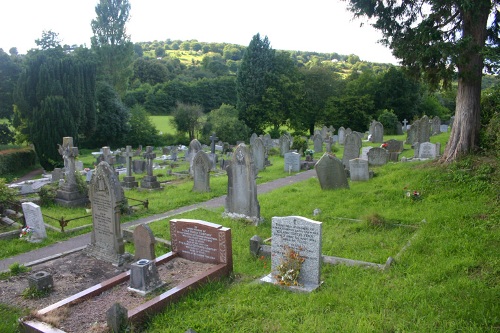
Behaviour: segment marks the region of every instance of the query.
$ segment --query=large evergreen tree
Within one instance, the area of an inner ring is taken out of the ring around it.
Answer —
[[[245,52],[238,71],[236,81],[237,103],[237,108],[240,114],[240,118],[247,124],[253,132],[262,133],[264,126],[264,122],[267,111],[262,104],[262,99],[269,85],[269,75],[273,72],[273,68],[275,52],[270,46],[267,36],[261,39],[260,34],[256,34],[252,39]]]
[[[65,55],[61,49],[54,48],[45,50],[33,50],[28,54],[25,67],[19,77],[14,96],[15,108],[14,125],[28,140],[34,144],[41,164],[45,168],[50,169],[58,165],[56,145],[62,141],[62,135],[75,137],[75,145],[78,141],[79,134],[90,134],[95,128],[95,75],[95,66],[91,63],[82,61],[71,55]]]
[[[19,75],[21,68],[17,60],[18,56],[14,55],[10,56],[6,53],[0,47],[0,114],[0,118],[10,118],[13,113],[13,96],[12,96],[15,84]]]
[[[491,69],[497,67],[500,24],[500,14],[498,10],[499,0],[411,0],[391,1],[375,0],[371,1],[361,0],[348,0],[351,10],[357,16],[365,16],[375,19],[374,27],[383,33],[383,42],[390,47],[397,58],[402,59],[402,65],[406,66],[416,73],[424,73],[424,77],[434,85],[441,83],[448,85],[456,72],[458,76],[458,87],[455,120],[447,146],[441,160],[443,162],[450,162],[462,155],[471,152],[479,144],[481,78],[485,64]]]
[[[99,67],[98,71],[99,75],[98,79],[106,81],[111,84],[118,93],[123,97],[127,89],[128,81],[132,74],[132,65],[134,53],[134,46],[126,32],[126,24],[129,19],[130,5],[128,0],[100,0],[94,9],[97,15],[96,19],[92,20],[91,25],[94,35],[91,39],[92,49],[96,52],[99,63]]]

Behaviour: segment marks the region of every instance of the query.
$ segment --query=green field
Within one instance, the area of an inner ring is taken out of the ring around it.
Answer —
[[[171,123],[172,116],[150,116],[151,121],[158,131],[163,133],[164,134],[175,134],[176,130],[174,126]]]

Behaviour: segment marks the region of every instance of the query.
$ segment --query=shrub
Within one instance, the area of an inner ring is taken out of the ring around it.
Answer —
[[[481,145],[485,148],[491,151],[498,156],[500,156],[500,150],[498,150],[500,143],[500,113],[498,111],[494,113],[485,129],[481,132]]]
[[[308,147],[307,145],[307,141],[303,138],[299,136],[295,136],[293,139],[293,143],[291,148],[298,151],[300,154],[300,152],[304,152],[306,151]]]
[[[49,206],[53,204],[56,197],[57,185],[58,184],[49,184],[42,186],[39,191],[40,205],[43,206]]]

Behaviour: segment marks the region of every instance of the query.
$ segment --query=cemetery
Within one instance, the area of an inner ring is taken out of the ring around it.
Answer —
[[[79,160],[84,160],[82,170],[72,174],[85,180],[86,172],[92,171],[88,184],[88,203],[81,204],[81,196],[58,195],[67,201],[76,200],[79,204],[43,205],[36,190],[22,196],[27,199],[22,205],[23,217],[11,227],[17,230],[17,239],[0,238],[5,246],[0,255],[4,259],[88,234],[89,242],[84,246],[53,258],[30,264],[27,272],[12,276],[12,268],[2,273],[8,278],[0,280],[0,300],[15,308],[32,310],[30,316],[17,311],[22,327],[30,332],[104,332],[108,329],[141,331],[182,332],[190,330],[198,332],[271,331],[436,331],[436,322],[418,319],[447,310],[440,324],[447,330],[466,326],[472,332],[484,328],[480,320],[467,321],[462,309],[466,306],[478,319],[493,306],[495,296],[482,285],[499,281],[489,263],[483,267],[487,282],[471,266],[473,253],[490,251],[494,243],[468,244],[473,250],[463,247],[464,239],[474,236],[454,227],[456,223],[485,223],[499,211],[487,202],[493,190],[484,179],[469,179],[465,185],[451,188],[447,184],[461,169],[450,172],[442,168],[428,168],[443,150],[449,133],[433,133],[424,141],[406,142],[407,135],[379,135],[384,130],[373,124],[378,132],[375,141],[345,128],[327,152],[327,127],[309,141],[314,167],[307,171],[300,169],[307,155],[291,150],[293,138],[285,135],[271,145],[256,135],[226,154],[213,146],[194,142],[174,158],[160,147],[126,147],[118,154],[107,150],[85,157],[69,143],[61,150],[70,170]],[[78,192],[78,181],[63,177],[62,190]],[[30,229],[27,241],[18,235],[23,218]],[[460,301],[471,288],[482,288],[480,293],[471,295],[467,305]],[[69,221],[63,233],[58,221],[48,217],[62,216]],[[470,181],[475,185],[474,195],[462,192]],[[133,171],[133,164],[145,160],[142,170]],[[344,318],[353,308],[357,312],[352,320]],[[457,276],[447,281],[448,272],[458,270]],[[149,203],[132,209],[135,200]],[[451,248],[439,248],[444,238]],[[308,175],[300,181],[291,181],[301,175]],[[441,288],[445,288],[447,296],[443,298]]]

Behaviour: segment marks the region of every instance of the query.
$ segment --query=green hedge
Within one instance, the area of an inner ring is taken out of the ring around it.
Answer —
[[[36,154],[34,150],[30,148],[24,148],[20,149],[14,149],[0,152],[0,174],[5,174],[12,173],[19,170],[27,168],[36,164]]]

